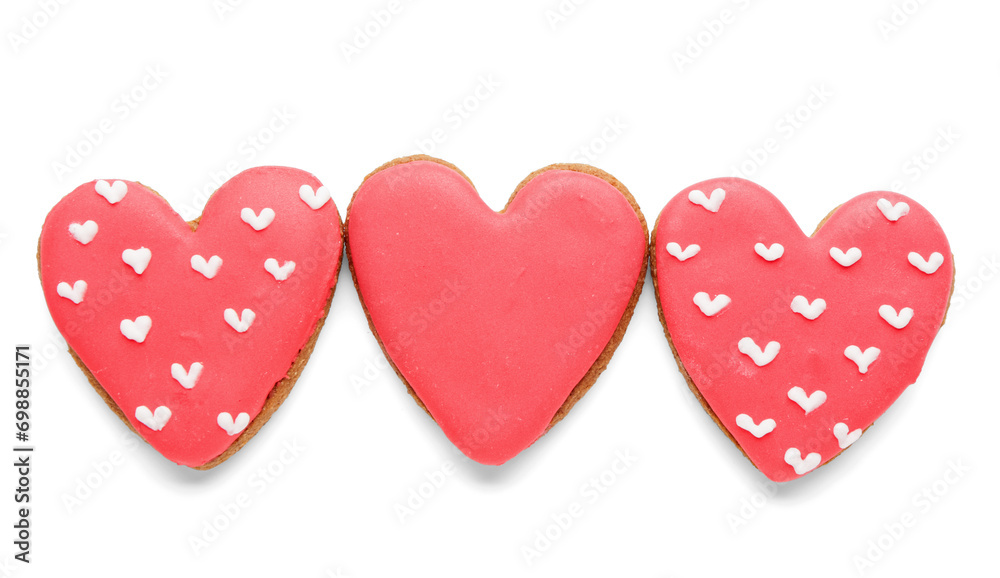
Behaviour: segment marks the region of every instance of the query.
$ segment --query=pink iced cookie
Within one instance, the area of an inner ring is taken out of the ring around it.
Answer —
[[[368,177],[353,197],[346,223],[348,254],[356,285],[376,337],[409,390],[456,446],[472,459],[485,464],[502,464],[524,450],[567,413],[604,369],[624,333],[645,276],[647,232],[644,219],[627,190],[611,176],[584,165],[558,165],[536,172],[522,183],[501,214],[486,206],[466,177],[449,164],[426,157],[410,157],[389,163]]]
[[[759,470],[775,482],[792,480],[831,460],[855,441],[917,379],[930,346],[946,316],[954,275],[952,255],[945,233],[927,210],[904,196],[889,192],[873,192],[855,197],[832,212],[811,238],[804,235],[781,203],[765,189],[743,179],[723,178],[696,184],[673,198],[660,214],[652,239],[654,280],[663,323],[682,372],[708,412]]]
[[[99,180],[82,185],[59,202],[48,214],[39,243],[40,278],[51,315],[77,361],[109,406],[134,430],[162,454],[178,464],[205,469],[221,463],[253,436],[282,402],[307,361],[327,313],[341,259],[342,237],[340,217],[327,189],[311,174],[291,168],[263,167],[244,171],[223,185],[208,202],[198,223],[185,223],[158,194],[137,182]]]

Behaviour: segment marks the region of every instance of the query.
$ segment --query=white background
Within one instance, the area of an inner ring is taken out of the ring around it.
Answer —
[[[564,4],[565,21],[550,20],[559,2],[398,1],[402,9],[368,41],[358,33],[389,0],[333,3],[247,0],[220,15],[221,2],[70,2],[46,18],[41,0],[8,0],[2,7],[0,175],[4,178],[0,244],[3,272],[2,348],[26,341],[35,347],[32,565],[11,562],[13,531],[2,531],[1,575],[199,576],[514,576],[857,575],[858,556],[877,560],[864,576],[980,574],[996,569],[998,469],[996,447],[997,273],[980,265],[1000,254],[996,223],[1000,59],[997,3],[900,0],[652,2],[596,0]],[[776,488],[752,467],[695,403],[668,352],[648,279],[628,332],[607,372],[567,419],[503,468],[480,466],[458,455],[390,370],[364,371],[384,359],[367,325],[345,265],[328,320],[311,362],[286,403],[242,452],[207,474],[177,467],[128,435],[74,365],[48,316],[36,277],[35,244],[46,211],[80,183],[96,178],[139,180],[162,193],[188,219],[198,213],[199,192],[214,190],[213,175],[268,163],[313,171],[331,190],[342,213],[364,175],[395,156],[411,153],[437,128],[445,137],[428,152],[455,163],[472,178],[491,207],[500,208],[521,178],[546,164],[573,160],[593,163],[620,178],[632,190],[650,223],[671,196],[692,183],[738,170],[778,194],[807,232],[834,206],[867,190],[898,188],[932,210],[947,232],[957,259],[957,296],[920,379],[853,449],[804,479]],[[522,550],[575,501],[584,513],[529,566]],[[615,463],[619,451],[637,459],[593,504],[580,489]],[[395,508],[444,467],[455,472],[402,524]],[[1,400],[0,437],[14,444],[12,391]],[[13,471],[0,467],[4,518],[13,521]],[[250,497],[234,522],[220,518],[242,492]],[[226,527],[196,553],[190,539],[206,537],[206,524]],[[79,143],[102,125],[111,129],[95,147]],[[909,513],[915,524],[893,538],[888,529]],[[277,108],[295,117],[267,133]],[[284,445],[306,448],[279,468]],[[500,85],[469,101],[483,77]],[[463,118],[447,111],[458,104],[476,109]],[[928,509],[914,495],[938,492]],[[753,151],[774,138],[766,160]],[[366,44],[348,60],[344,44]],[[954,462],[964,468],[961,478],[945,474]],[[267,466],[281,473],[261,484]],[[135,90],[134,109],[120,99]],[[250,137],[270,141],[255,150]]]

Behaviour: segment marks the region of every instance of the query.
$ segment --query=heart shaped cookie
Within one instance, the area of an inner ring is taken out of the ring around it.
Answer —
[[[342,255],[342,228],[337,208],[315,176],[293,168],[261,167],[240,173],[214,192],[199,220],[187,223],[154,191],[136,182],[98,180],[78,187],[51,210],[44,224],[38,247],[39,274],[48,307],[75,360],[113,412],[164,456],[179,464],[205,470],[218,464],[243,447],[284,400],[307,361],[328,311]],[[273,259],[285,264],[275,274],[267,264]]]
[[[910,199],[891,192],[871,192],[854,198],[833,211],[810,238],[803,234],[783,205],[765,189],[743,179],[723,178],[697,184],[674,197],[660,213],[651,241],[654,280],[661,319],[681,372],[708,413],[761,472],[776,482],[792,480],[831,460],[851,444],[916,380],[933,339],[944,322],[953,283],[953,262],[947,238],[932,214]]]
[[[606,366],[625,331],[645,278],[647,232],[644,219],[629,192],[609,174],[583,165],[554,165],[530,175],[517,189],[502,212],[494,212],[482,200],[469,180],[451,164],[419,155],[390,162],[367,177],[352,199],[345,225],[349,263],[373,333],[413,397],[439,425],[450,440],[469,457],[484,464],[502,464],[529,446],[564,416],[586,392]]]

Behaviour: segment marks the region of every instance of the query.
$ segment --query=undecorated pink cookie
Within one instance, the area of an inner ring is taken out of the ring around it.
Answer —
[[[503,211],[497,214],[484,203],[469,180],[452,165],[429,157],[400,158],[371,173],[354,195],[346,221],[348,256],[357,288],[375,336],[412,395],[464,454],[483,464],[503,464],[533,443],[568,412],[602,373],[624,333],[645,279],[647,231],[642,214],[625,187],[607,173],[582,165],[555,165],[532,174],[520,184]]]

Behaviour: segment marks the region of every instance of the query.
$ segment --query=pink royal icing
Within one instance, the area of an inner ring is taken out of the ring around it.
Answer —
[[[573,170],[546,170],[522,187],[502,214],[491,210],[461,173],[435,161],[418,160],[390,166],[369,177],[355,194],[347,218],[348,253],[359,292],[375,332],[391,361],[450,440],[469,457],[484,464],[501,464],[518,454],[546,432],[555,415],[612,339],[644,271],[647,236],[644,224],[622,192],[601,178]]]
[[[763,187],[738,178],[722,178],[697,184],[673,198],[661,212],[653,237],[657,293],[666,328],[682,366],[714,414],[754,464],[771,480],[786,481],[799,477],[835,457],[879,417],[918,376],[931,343],[942,324],[947,308],[954,274],[949,243],[937,221],[921,205],[894,192],[874,192],[861,195],[840,206],[811,238],[803,234],[783,205]],[[731,300],[725,308],[709,316],[692,299],[700,293],[712,296],[724,294]],[[681,260],[676,247],[700,246],[698,253]],[[776,252],[775,242],[783,248],[779,259]]]
[[[223,454],[259,413],[274,385],[284,377],[316,329],[336,280],[342,252],[341,224],[337,208],[314,175],[293,168],[263,167],[244,171],[220,187],[207,204],[195,232],[165,201],[147,187],[132,181],[95,181],[79,187],[55,205],[45,221],[39,246],[40,278],[52,318],[72,349],[142,437],[167,458],[179,464],[198,468]],[[272,258],[296,264],[283,279],[269,271],[265,263]],[[323,191],[326,200],[299,196],[304,185]],[[251,212],[258,227],[247,225],[244,213]]]

